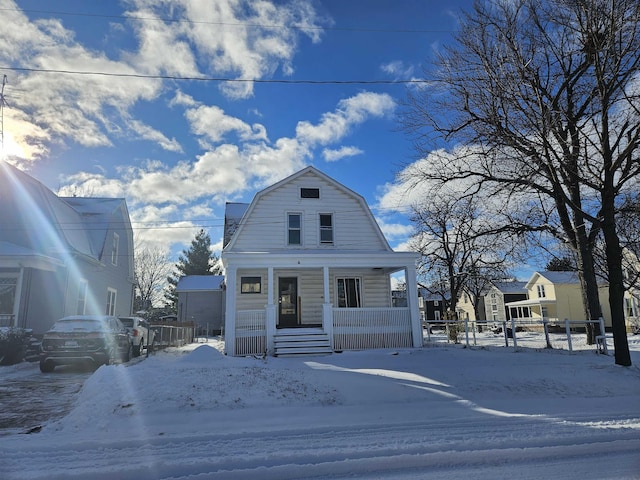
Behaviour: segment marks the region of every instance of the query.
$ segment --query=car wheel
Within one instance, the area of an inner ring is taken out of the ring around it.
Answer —
[[[139,345],[135,346],[133,346],[133,356],[136,357],[140,356],[142,352],[143,347],[143,343],[144,339],[141,339]]]
[[[54,363],[50,361],[40,361],[40,371],[43,373],[49,373],[53,371],[55,367]]]

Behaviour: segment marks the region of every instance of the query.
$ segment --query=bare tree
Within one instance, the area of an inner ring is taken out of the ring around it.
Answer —
[[[430,180],[436,179],[444,183],[461,179],[474,181],[476,190],[500,192],[508,202],[525,198],[531,203],[541,200],[545,212],[550,201],[566,242],[573,247],[586,296],[589,317],[600,316],[592,248],[599,233],[604,239],[616,364],[631,365],[624,318],[622,252],[616,221],[622,197],[638,185],[640,141],[639,79],[640,65],[640,3],[636,0],[498,0],[475,3],[472,12],[464,15],[456,44],[444,51],[439,59],[435,85],[409,94],[404,120],[406,129],[416,137],[419,151],[428,152],[433,148],[432,140],[455,141],[468,147],[469,155],[461,155],[452,162],[433,162],[420,173]],[[543,229],[549,226],[542,222],[528,227]]]
[[[411,219],[415,227],[415,233],[412,239],[413,248],[422,253],[418,272],[422,278],[421,284],[431,293],[440,295],[446,308],[445,315],[449,320],[457,320],[457,301],[464,292],[472,296],[476,309],[480,291],[484,289],[492,281],[506,276],[505,238],[494,234],[475,197],[460,197],[454,192],[441,191],[428,195],[428,200],[419,205],[414,205]]]
[[[136,307],[143,309],[147,309],[162,304],[164,296],[164,289],[167,283],[166,278],[170,273],[173,265],[170,261],[168,251],[158,246],[147,245],[140,241],[135,244],[135,255]]]

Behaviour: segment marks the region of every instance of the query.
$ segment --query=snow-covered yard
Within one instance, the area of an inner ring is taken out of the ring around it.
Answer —
[[[216,340],[165,351],[129,365],[100,367],[85,383],[70,414],[45,426],[39,434],[0,437],[0,477],[4,479],[273,479],[325,478],[376,479],[540,478],[577,479],[640,479],[640,336],[629,336],[634,366],[627,368],[616,366],[612,358],[587,350],[576,352],[538,349],[534,340],[516,350],[499,346],[467,347],[437,342],[418,349],[354,352],[307,358],[232,358],[222,355],[222,342]]]

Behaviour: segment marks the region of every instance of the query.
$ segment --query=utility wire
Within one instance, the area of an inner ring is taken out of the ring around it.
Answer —
[[[98,14],[75,12],[53,11],[26,9],[22,9],[0,8],[0,11],[14,11],[28,13],[47,15],[56,15],[111,19],[149,21],[158,21],[172,23],[183,23],[238,27],[308,30],[356,32],[375,33],[407,33],[411,34],[434,33],[451,33],[453,30],[445,29],[394,29],[351,27],[329,27],[298,25],[290,25],[247,23],[218,22],[208,21],[202,21],[183,19],[175,19],[164,17],[145,17],[133,15],[114,15]]]
[[[250,83],[273,84],[302,84],[325,85],[356,84],[366,85],[385,84],[422,84],[431,82],[433,80],[421,79],[376,80],[318,80],[302,79],[298,80],[276,79],[250,79],[223,77],[187,77],[167,75],[159,75],[128,73],[121,73],[90,71],[63,70],[53,69],[43,69],[19,67],[0,66],[0,70],[22,71],[27,72],[50,73],[80,75],[87,75],[130,78],[139,78],[186,81],[223,82]]]

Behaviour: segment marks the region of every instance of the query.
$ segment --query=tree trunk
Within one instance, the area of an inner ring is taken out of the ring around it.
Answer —
[[[581,285],[584,308],[588,320],[596,320],[602,316],[602,312],[599,300],[599,290],[595,271],[593,255],[593,250],[589,247],[585,232],[577,231],[578,249],[578,257],[579,277]],[[599,332],[599,324],[588,323],[586,328],[587,336],[587,343],[591,345],[595,344],[595,337],[600,334],[604,334],[604,332]]]
[[[627,336],[624,311],[624,290],[622,260],[622,250],[616,230],[613,202],[603,199],[603,211],[602,231],[604,236],[609,280],[609,302],[611,313],[612,326],[615,354],[615,363],[624,366],[632,366]]]

